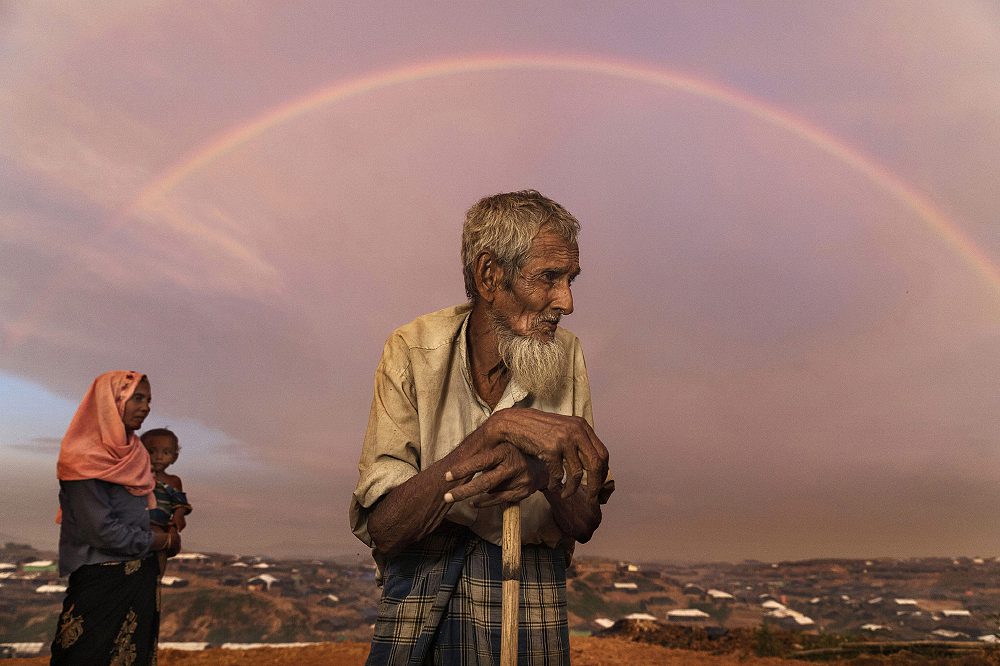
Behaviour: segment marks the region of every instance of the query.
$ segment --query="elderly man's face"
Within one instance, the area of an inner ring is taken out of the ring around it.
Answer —
[[[527,261],[515,278],[511,290],[501,290],[494,302],[494,315],[504,326],[516,335],[529,337],[545,342],[554,340],[557,323],[562,315],[573,313],[573,301],[571,284],[580,272],[578,246],[574,243],[569,243],[558,234],[543,227],[533,240]]]

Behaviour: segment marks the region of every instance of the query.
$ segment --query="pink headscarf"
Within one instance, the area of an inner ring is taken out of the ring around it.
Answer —
[[[155,484],[148,453],[134,433],[127,437],[123,420],[125,404],[145,375],[132,371],[111,371],[97,377],[80,404],[62,441],[57,466],[57,479],[66,481],[75,480],[98,479],[123,486],[133,495],[146,496],[149,508],[156,507],[153,492]]]

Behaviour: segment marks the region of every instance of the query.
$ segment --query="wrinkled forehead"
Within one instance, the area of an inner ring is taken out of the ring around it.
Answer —
[[[579,265],[579,250],[578,245],[575,241],[566,238],[556,230],[543,226],[534,237],[527,257],[529,262],[553,262],[561,264],[573,263]]]

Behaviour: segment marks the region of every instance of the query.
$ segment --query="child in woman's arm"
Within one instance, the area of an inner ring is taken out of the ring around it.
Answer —
[[[158,531],[166,533],[169,527],[173,525],[180,533],[186,526],[186,516],[192,509],[183,490],[183,485],[179,476],[167,473],[165,469],[175,462],[179,455],[179,441],[175,433],[164,427],[146,431],[141,437],[142,442],[149,453],[152,469],[156,482],[154,493],[157,501],[157,507],[150,510],[150,523],[154,533]],[[167,558],[177,554],[179,549],[169,548],[159,553],[160,563],[160,576],[165,572]]]

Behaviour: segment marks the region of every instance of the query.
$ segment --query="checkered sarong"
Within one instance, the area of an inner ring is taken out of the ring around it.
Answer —
[[[446,523],[446,527],[432,534],[402,554],[391,559],[384,571],[383,591],[367,664],[371,666],[402,665],[484,666],[499,663],[501,632],[501,547],[483,540],[467,529]],[[522,549],[519,614],[518,666],[551,666],[569,664],[569,644],[566,605],[565,551],[538,545],[524,545]]]

